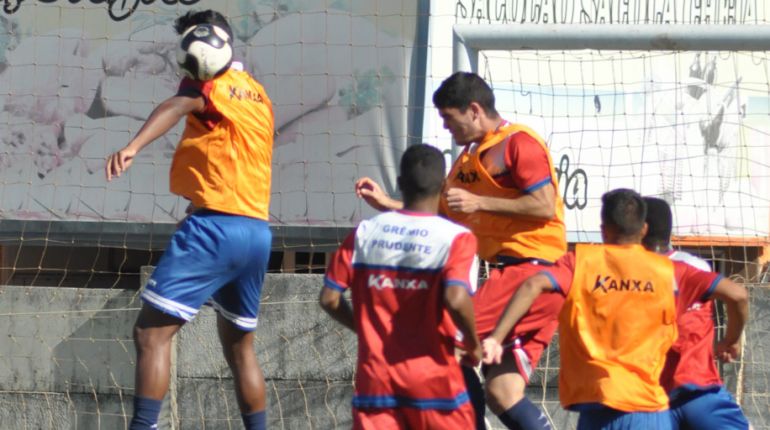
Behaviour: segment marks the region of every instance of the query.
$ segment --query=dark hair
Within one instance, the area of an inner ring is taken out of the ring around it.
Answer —
[[[447,108],[458,108],[462,113],[466,111],[472,101],[479,104],[487,115],[492,118],[497,118],[499,115],[495,108],[495,98],[492,90],[488,85],[481,77],[474,73],[464,72],[456,72],[442,82],[438,89],[433,93],[433,102],[435,106],[440,109]]]
[[[631,236],[640,232],[645,222],[646,214],[646,205],[642,197],[635,191],[628,189],[617,189],[605,193],[602,197],[601,219],[604,226],[614,229],[620,236]]]
[[[180,35],[184,33],[188,29],[193,26],[200,24],[211,24],[221,28],[227,32],[232,42],[233,36],[233,32],[227,20],[223,15],[216,11],[209,9],[208,10],[198,11],[190,11],[175,20],[174,27],[175,31]]]
[[[653,248],[657,246],[668,246],[672,230],[672,212],[668,203],[663,199],[652,197],[645,197],[644,201],[647,207],[646,222],[648,225],[648,229],[647,233],[643,239],[643,244],[648,248]]]
[[[425,144],[416,144],[408,148],[401,157],[398,183],[405,201],[412,201],[437,195],[441,192],[445,175],[446,162],[443,153],[435,147]]]

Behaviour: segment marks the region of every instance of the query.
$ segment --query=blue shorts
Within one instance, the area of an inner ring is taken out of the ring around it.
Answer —
[[[669,410],[654,412],[625,412],[606,407],[598,407],[587,410],[581,410],[578,421],[577,430],[648,430],[652,429],[659,430],[671,430],[671,419]]]
[[[203,304],[210,304],[223,317],[244,331],[251,331],[256,328],[260,297],[271,249],[271,233],[267,222],[253,218],[203,210],[188,216],[173,235],[155,270],[144,289],[141,296],[144,302],[163,312],[188,321],[193,318]]]
[[[671,411],[674,430],[718,430],[749,430],[749,423],[743,412],[730,393],[722,386],[716,386],[712,388],[687,391],[681,391],[671,403]]]

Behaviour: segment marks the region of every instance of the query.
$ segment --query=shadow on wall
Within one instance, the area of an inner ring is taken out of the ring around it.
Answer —
[[[52,350],[54,389],[65,393],[71,405],[71,429],[126,429],[131,416],[134,379],[135,352],[132,337],[132,328],[141,304],[137,291],[119,290],[90,290],[88,295],[81,295],[66,316],[68,322],[78,326]],[[99,303],[92,297],[96,291],[103,291],[107,301]]]

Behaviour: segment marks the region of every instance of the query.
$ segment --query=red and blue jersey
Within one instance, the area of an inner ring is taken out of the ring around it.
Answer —
[[[454,356],[456,327],[444,305],[444,289],[449,286],[462,286],[471,293],[475,292],[478,274],[477,243],[474,235],[467,229],[438,216],[404,211],[396,211],[381,214],[360,224],[343,243],[330,262],[325,278],[325,287],[342,291],[350,289],[358,341],[358,356],[353,406],[357,408],[382,408],[409,407],[423,409],[453,410],[469,401],[459,365]]]
[[[711,272],[708,263],[686,252],[674,251],[668,255],[682,273],[679,283],[679,295],[677,301],[677,321],[679,336],[669,352],[661,381],[664,387],[674,398],[679,390],[706,389],[722,384],[716,365],[713,345],[714,341],[713,302],[710,298],[722,276]]]

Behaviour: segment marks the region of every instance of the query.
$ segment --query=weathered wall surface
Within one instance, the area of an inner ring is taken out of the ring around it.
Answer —
[[[0,288],[0,324],[6,333],[0,340],[0,430],[35,429],[125,429],[132,410],[134,355],[131,332],[140,304],[137,291],[5,286]],[[264,290],[255,350],[264,370],[267,387],[270,429],[350,428],[350,403],[356,348],[355,337],[326,316],[317,305],[317,296],[321,283],[319,275],[269,275]],[[183,328],[176,339],[174,378],[163,412],[163,428],[188,429],[239,429],[241,424],[229,371],[221,354],[215,328],[215,313],[205,307],[195,320]],[[724,369],[729,388],[738,390],[738,396],[755,429],[770,429],[770,288],[755,285],[751,288],[752,312],[742,364]],[[560,409],[557,395],[558,349],[554,347],[544,357],[528,391],[529,398],[544,406],[557,429],[574,429],[576,416]],[[491,425],[499,427],[496,417],[489,415]]]

